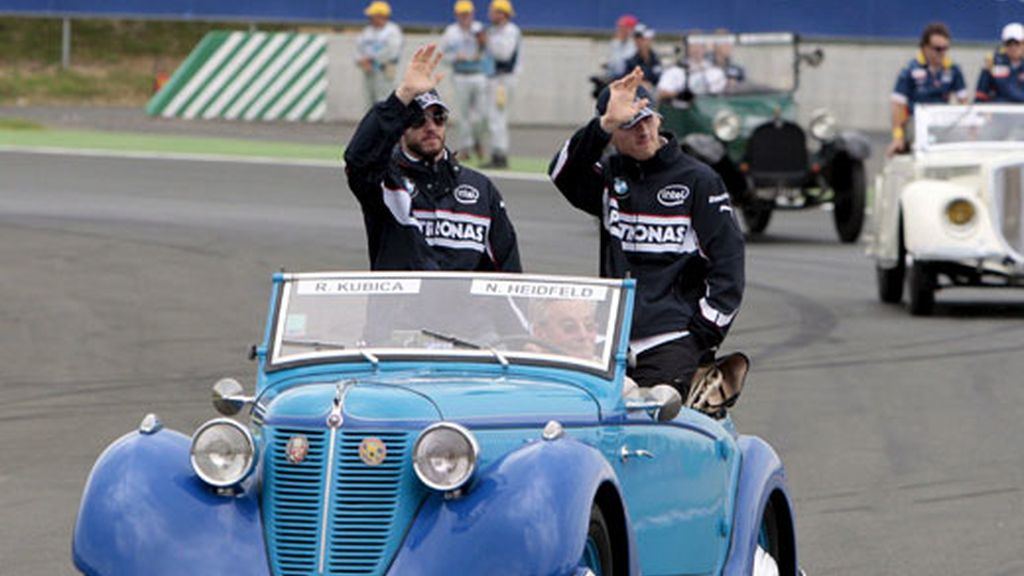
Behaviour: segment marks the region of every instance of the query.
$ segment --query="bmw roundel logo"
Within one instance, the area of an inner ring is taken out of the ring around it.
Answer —
[[[616,178],[613,183],[613,190],[617,196],[624,196],[629,192],[629,188],[627,183],[623,180],[619,178]]]
[[[673,184],[665,187],[658,191],[657,196],[658,202],[664,206],[669,207],[679,206],[684,203],[690,194],[690,190],[687,186],[679,184]]]
[[[475,187],[464,184],[457,186],[453,193],[456,200],[463,204],[475,204],[478,200],[480,196],[480,192]]]

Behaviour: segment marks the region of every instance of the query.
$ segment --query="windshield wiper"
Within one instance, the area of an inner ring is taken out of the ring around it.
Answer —
[[[475,350],[487,350],[496,358],[503,368],[507,368],[509,363],[506,357],[493,347],[489,346],[483,346],[456,336],[442,333],[427,329],[421,329],[420,332],[425,335],[458,346]]]
[[[289,345],[307,347],[318,349],[339,350],[343,350],[347,348],[345,344],[336,342],[313,340],[289,339],[282,339],[281,343],[284,345]]]
[[[420,333],[431,337],[454,345],[472,349],[483,349],[484,347],[480,345],[453,335],[442,333],[427,329],[421,329]]]

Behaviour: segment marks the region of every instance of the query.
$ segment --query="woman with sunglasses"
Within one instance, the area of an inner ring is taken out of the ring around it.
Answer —
[[[499,191],[485,175],[460,165],[445,145],[449,109],[435,90],[443,75],[435,72],[442,55],[432,43],[416,50],[399,86],[386,100],[375,105],[361,121],[344,154],[348,183],[364,213],[371,270],[444,270],[522,272],[516,237]]]
[[[921,103],[934,103],[947,104],[953,95],[960,104],[966,103],[968,94],[960,67],[952,62],[948,54],[951,43],[951,35],[947,26],[941,23],[931,23],[924,29],[919,43],[920,51],[900,72],[891,98],[892,140],[887,152],[889,156],[907,151],[906,125],[913,114],[914,105]]]

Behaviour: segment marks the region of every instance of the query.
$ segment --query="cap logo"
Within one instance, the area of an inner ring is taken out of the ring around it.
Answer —
[[[359,455],[361,460],[368,466],[377,466],[384,462],[387,454],[387,450],[386,446],[382,440],[376,437],[366,437],[361,442],[359,446]]]
[[[309,451],[309,440],[303,435],[294,435],[289,440],[286,447],[286,457],[288,462],[294,464],[298,464],[304,461]]]
[[[690,189],[684,185],[677,184],[664,187],[657,192],[657,201],[664,206],[669,207],[673,207],[678,206],[684,203],[690,194]]]
[[[454,197],[460,204],[476,204],[480,196],[479,190],[472,186],[463,184],[458,186],[454,191]]]

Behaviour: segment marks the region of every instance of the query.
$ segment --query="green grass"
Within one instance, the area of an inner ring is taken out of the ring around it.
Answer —
[[[343,147],[334,145],[321,145],[225,138],[90,131],[62,130],[52,130],[24,120],[0,118],[0,147],[13,147],[47,149],[57,148],[114,152],[142,152],[173,154],[215,155],[337,162],[340,168]],[[509,171],[543,174],[547,167],[547,159],[515,157],[510,159]],[[477,167],[477,162],[467,162],[468,167]]]
[[[71,67],[65,70],[61,66],[61,20],[52,18],[0,17],[0,104],[98,104],[143,105],[151,95],[155,76],[161,71],[171,73],[186,57],[207,32],[214,30],[248,30],[248,25],[238,23],[93,20],[72,20]],[[269,31],[294,30],[296,26],[260,25],[258,29]]]
[[[330,161],[340,162],[341,147],[333,145],[316,145],[222,138],[195,137],[91,131],[59,130],[12,130],[0,125],[0,146],[39,148],[67,148],[87,150],[219,155],[250,157],[266,157]]]

